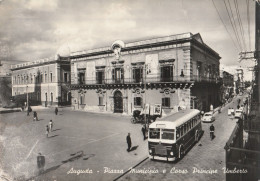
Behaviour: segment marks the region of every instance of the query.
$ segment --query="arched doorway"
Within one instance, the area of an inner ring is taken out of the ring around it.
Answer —
[[[123,102],[122,93],[120,91],[116,91],[114,94],[114,113],[122,113],[123,111]]]

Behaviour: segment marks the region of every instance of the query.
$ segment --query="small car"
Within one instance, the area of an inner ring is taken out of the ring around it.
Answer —
[[[243,111],[241,109],[237,109],[235,112],[235,116],[233,117],[237,118],[241,118],[242,114]]]
[[[228,116],[230,116],[234,115],[234,109],[233,108],[229,108],[228,111]]]
[[[213,112],[208,112],[204,114],[202,118],[202,121],[205,122],[211,122],[215,121],[215,117],[213,116]]]

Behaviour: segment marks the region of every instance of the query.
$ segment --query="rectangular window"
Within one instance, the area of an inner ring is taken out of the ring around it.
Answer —
[[[52,77],[52,73],[50,73],[50,82],[52,82],[53,78]]]
[[[138,83],[142,82],[143,78],[143,68],[139,67],[141,68],[134,68],[133,71],[133,81],[136,83]]]
[[[100,71],[96,71],[96,80],[97,84],[104,84],[104,82],[105,76],[104,78],[105,75],[104,70],[98,70]]]
[[[180,131],[179,126],[176,131],[176,138],[177,140],[180,136]]]
[[[67,73],[64,73],[64,82],[67,83],[68,81],[67,77]]]
[[[137,107],[141,107],[142,105],[142,98],[140,97],[134,97],[134,106]]]
[[[170,98],[168,97],[164,97],[166,98],[162,98],[162,107],[165,107],[170,108]]]
[[[151,128],[149,131],[149,138],[154,139],[160,139],[160,129],[156,128]]]
[[[161,139],[165,139],[172,140],[174,139],[174,130],[166,129],[162,129],[161,132]]]
[[[79,84],[85,84],[85,72],[80,72],[78,75],[78,80]]]
[[[165,66],[161,66],[161,75],[160,73],[161,78],[161,82],[171,82],[173,79],[173,67],[172,65],[169,65]]]
[[[103,103],[103,97],[100,96],[99,99],[99,106],[105,105]]]
[[[122,68],[114,68],[116,69],[112,69],[112,79],[114,82],[115,83],[123,83],[124,81],[124,69]]]

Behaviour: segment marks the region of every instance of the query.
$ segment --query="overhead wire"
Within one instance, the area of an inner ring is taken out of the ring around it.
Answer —
[[[246,52],[247,50],[247,48],[246,43],[244,30],[243,25],[241,19],[239,8],[237,0],[234,0],[234,2],[236,10],[238,20],[241,34],[242,39],[245,50]]]
[[[221,17],[221,16],[214,2],[214,0],[212,0],[212,2],[214,6],[214,7],[216,10],[220,20],[221,20],[222,24],[224,25],[225,29],[230,37],[236,49],[239,51],[239,48],[235,42],[235,41],[232,36],[230,32],[229,32],[227,27],[222,18]]]
[[[225,5],[226,10],[228,14],[229,19],[232,26],[233,30],[234,31],[237,42],[241,52],[243,48],[242,48],[239,37],[238,36],[238,32],[237,34],[236,28],[234,24],[235,22],[233,24],[232,18],[230,14],[231,14],[229,11],[225,0],[223,0]],[[228,1],[229,3],[229,0]]]
[[[247,0],[247,16],[248,28],[249,42],[249,51],[251,51],[251,41],[250,28],[250,20],[249,7],[249,0]]]

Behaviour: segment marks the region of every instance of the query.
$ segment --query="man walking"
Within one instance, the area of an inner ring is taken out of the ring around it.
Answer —
[[[34,116],[34,121],[38,121],[38,119],[36,111],[34,111],[33,118]]]
[[[56,116],[58,113],[58,108],[56,106],[55,111]]]
[[[47,124],[46,126],[46,136],[48,139],[49,130],[49,126]]]
[[[43,155],[42,156],[40,152],[37,157],[37,165],[39,170],[39,174],[43,173],[44,171],[45,162],[45,158]]]
[[[126,139],[128,147],[127,151],[129,152],[131,148],[131,140],[130,133],[128,133],[128,137],[127,135]]]
[[[146,138],[146,128],[145,123],[142,128],[142,130],[144,141]]]
[[[49,123],[50,132],[52,132],[53,126],[53,121],[51,119]]]

